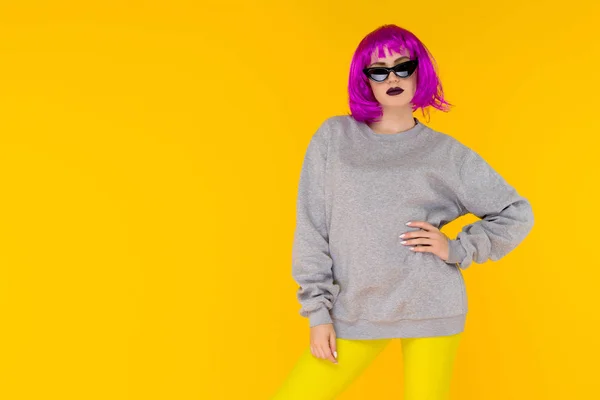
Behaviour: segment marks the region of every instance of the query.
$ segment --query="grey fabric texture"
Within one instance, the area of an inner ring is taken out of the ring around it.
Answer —
[[[392,134],[375,133],[367,124],[357,121],[349,115],[336,115],[326,119],[312,136],[306,150],[298,183],[297,214],[292,253],[292,277],[298,285],[297,298],[300,304],[300,315],[307,318],[310,326],[332,323],[338,338],[363,339],[440,336],[458,333],[464,330],[468,306],[466,289],[462,271],[475,263],[499,260],[518,246],[533,228],[533,214],[530,202],[518,192],[474,150],[447,134],[434,130],[414,116],[415,126],[405,131]],[[478,221],[464,226],[455,238],[449,239],[449,256],[445,261],[433,253],[411,251],[398,235],[421,229],[405,225],[410,221],[426,221],[439,229],[468,212],[478,217]]]

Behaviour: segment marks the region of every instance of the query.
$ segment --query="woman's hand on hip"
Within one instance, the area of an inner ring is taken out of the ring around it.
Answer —
[[[417,227],[422,230],[416,231],[409,231],[399,236],[402,240],[401,244],[407,246],[411,246],[411,250],[417,252],[429,252],[435,254],[441,259],[445,261],[448,259],[449,253],[449,238],[436,227],[428,222],[422,221],[412,221],[406,224],[411,227]]]

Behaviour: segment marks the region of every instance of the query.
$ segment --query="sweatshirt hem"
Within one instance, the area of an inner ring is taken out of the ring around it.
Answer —
[[[395,321],[372,321],[366,320],[346,321],[337,319],[332,317],[333,323],[337,338],[348,339],[373,339],[396,338],[408,338],[423,337],[444,336],[456,334],[464,331],[466,320],[466,313],[449,317],[422,319],[403,319]]]

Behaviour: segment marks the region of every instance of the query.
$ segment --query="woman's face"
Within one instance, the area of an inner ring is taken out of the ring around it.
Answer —
[[[373,93],[378,102],[385,108],[412,107],[411,102],[414,96],[416,89],[417,75],[417,70],[407,78],[401,78],[392,72],[384,82],[376,82],[370,79],[368,79],[370,85]],[[410,59],[406,50],[401,53],[391,52],[391,54],[386,47],[385,51],[386,57],[382,58],[378,58],[376,54],[372,55],[371,62],[368,67],[380,66],[391,67],[395,66]],[[404,90],[400,94],[392,95],[387,93],[388,89],[398,87]]]

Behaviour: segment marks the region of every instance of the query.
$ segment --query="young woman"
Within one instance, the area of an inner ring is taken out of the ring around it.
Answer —
[[[477,153],[451,136],[431,128],[413,116],[413,112],[430,106],[446,112],[450,105],[446,100],[429,51],[413,33],[394,25],[385,25],[366,35],[356,50],[350,67],[349,92],[350,114],[333,116],[324,121],[310,140],[300,175],[291,272],[298,285],[297,297],[301,305],[300,315],[309,319],[311,342],[273,399],[333,399],[347,387],[392,339],[401,338],[404,366],[405,400],[439,400],[448,398],[453,363],[468,311],[466,290],[461,270],[474,263],[499,259],[509,253],[527,236],[533,225],[531,204],[511,186]],[[481,219],[465,226],[454,240],[439,231],[441,227],[468,212]]]

